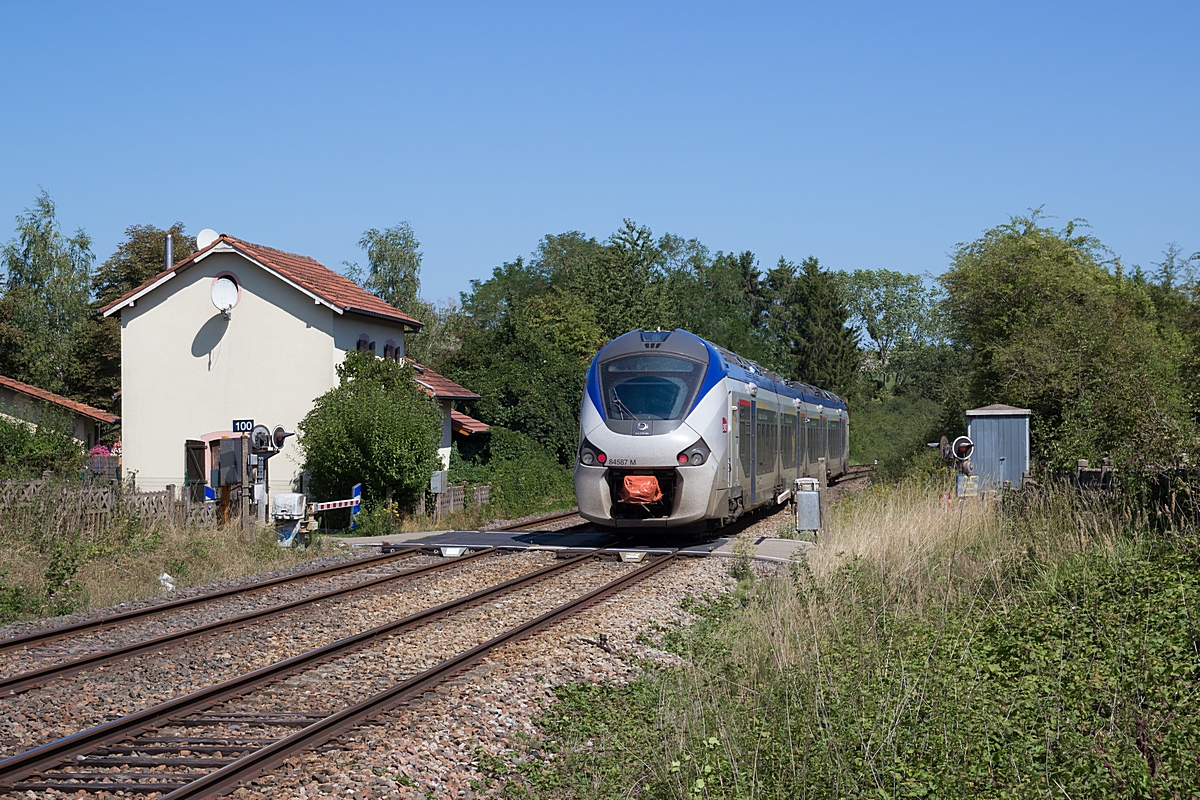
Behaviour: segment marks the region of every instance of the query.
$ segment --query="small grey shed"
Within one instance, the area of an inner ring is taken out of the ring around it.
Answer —
[[[969,437],[976,446],[972,461],[974,474],[978,475],[981,488],[998,488],[1003,486],[1005,481],[1011,481],[1012,488],[1020,488],[1024,474],[1029,470],[1030,454],[1029,434],[1030,410],[999,404],[991,405],[966,411]]]

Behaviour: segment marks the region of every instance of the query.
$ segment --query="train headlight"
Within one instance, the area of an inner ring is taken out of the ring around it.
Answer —
[[[705,463],[711,452],[703,439],[698,439],[697,442],[677,455],[677,461],[680,466],[699,466]]]
[[[579,458],[580,463],[586,466],[603,465],[607,460],[606,454],[601,451],[585,439],[581,446]]]

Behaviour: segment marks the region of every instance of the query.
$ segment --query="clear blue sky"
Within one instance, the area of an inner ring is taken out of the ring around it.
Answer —
[[[1080,216],[1129,264],[1151,265],[1169,241],[1200,250],[1200,57],[1200,4],[906,3],[719,4],[210,3],[8,3],[0,13],[0,239],[43,185],[56,202],[65,229],[86,228],[102,261],[131,224],[184,222],[192,233],[206,227],[317,258],[329,266],[364,258],[354,245],[363,230],[409,219],[424,247],[423,295],[435,300],[453,296],[500,263],[531,251],[543,234],[577,230],[604,238],[627,216],[655,230],[699,238],[714,250],[753,250],[766,268],[778,258],[817,255],[827,267],[942,272],[953,245],[1036,205],[1063,221]]]

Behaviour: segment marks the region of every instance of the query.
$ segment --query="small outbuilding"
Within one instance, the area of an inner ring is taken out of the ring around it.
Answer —
[[[36,428],[44,409],[48,407],[68,415],[71,421],[73,438],[87,450],[99,443],[103,425],[114,425],[120,419],[114,414],[5,376],[0,376],[0,417],[23,422],[32,428]]]
[[[973,473],[979,477],[980,489],[1001,488],[1007,484],[1019,489],[1030,464],[1030,410],[1002,404],[993,404],[983,407],[966,411],[969,437],[976,446],[971,460],[974,468]]]

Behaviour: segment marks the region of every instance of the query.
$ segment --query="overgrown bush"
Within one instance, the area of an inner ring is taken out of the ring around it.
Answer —
[[[493,425],[490,432],[490,443],[468,460],[463,459],[456,448],[452,451],[450,477],[452,483],[472,485],[491,484],[489,513],[495,516],[517,517],[557,508],[568,507],[574,503],[573,471],[562,465],[552,453],[524,434]]]
[[[408,508],[414,507],[427,487],[430,474],[440,467],[437,450],[441,432],[441,412],[413,380],[414,368],[364,352],[350,352],[338,369],[339,385],[317,399],[313,408],[299,424],[299,442],[310,477],[309,490],[316,501],[348,498],[353,484],[362,483],[364,507],[393,502]]]
[[[47,470],[61,476],[76,475],[87,461],[81,442],[73,438],[73,421],[71,415],[64,410],[43,404],[38,410],[38,424],[32,425],[10,415],[3,414],[4,409],[0,409],[0,480],[17,480],[38,478]]]

